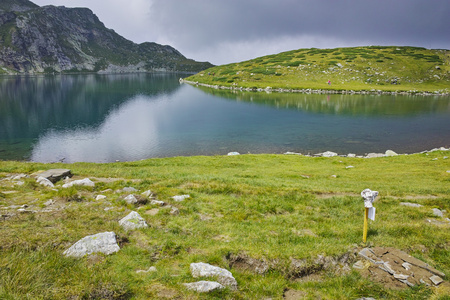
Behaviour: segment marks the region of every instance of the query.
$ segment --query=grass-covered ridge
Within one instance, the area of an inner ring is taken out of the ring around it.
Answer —
[[[359,47],[328,49],[300,49],[262,57],[242,62],[218,66],[208,69],[188,78],[186,80],[211,85],[241,87],[246,88],[301,89],[350,90],[416,91],[438,91],[448,93],[450,89],[450,50],[432,50],[414,47],[380,46],[370,46],[368,47]],[[327,84],[330,79],[331,85]]]
[[[379,191],[376,221],[369,224],[368,245],[398,248],[424,261],[446,274],[450,274],[450,228],[432,213],[432,208],[450,211],[450,159],[445,159],[449,151],[436,151],[428,153],[369,159],[338,157],[329,158],[280,155],[255,155],[169,158],[105,164],[84,163],[66,164],[48,164],[1,161],[0,169],[0,299],[152,299],[165,297],[175,299],[282,299],[286,290],[300,291],[304,297],[315,299],[356,299],[362,297],[373,297],[377,299],[445,299],[445,285],[435,289],[422,286],[400,290],[390,290],[361,276],[355,270],[316,269],[314,263],[319,255],[338,258],[361,245],[364,206],[359,192],[366,188]],[[205,262],[230,270],[238,283],[238,291],[227,290],[205,295],[186,290],[181,283],[195,281],[189,273],[189,263]],[[61,253],[83,236],[113,230],[120,238],[122,250],[109,256],[99,255],[77,259],[64,257]],[[70,168],[77,178],[90,177],[97,186],[65,189],[58,183],[55,190],[38,185],[33,177],[17,180],[4,180],[14,174],[31,174],[36,171],[54,168]],[[157,194],[157,198],[178,208],[180,215],[170,215],[170,209],[147,204],[136,207],[125,202],[123,198],[127,193],[114,192],[125,187],[133,187],[139,190],[136,194],[149,190]],[[137,211],[149,223],[149,228],[126,232],[117,223],[132,210]],[[269,269],[262,274],[241,268],[232,257],[247,257],[268,263]],[[313,275],[312,279],[292,269],[292,259],[310,264],[304,269]],[[174,202],[171,196],[189,194],[190,198],[182,202]],[[413,202],[424,206],[417,208],[400,206],[399,202]],[[155,265],[157,272],[135,273]],[[94,200],[99,193],[108,196],[105,200]],[[23,213],[17,210],[28,204]],[[55,202],[47,207],[49,199]]]

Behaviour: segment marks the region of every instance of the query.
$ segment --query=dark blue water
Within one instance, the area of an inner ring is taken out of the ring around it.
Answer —
[[[343,154],[350,153],[362,154],[372,152],[383,152],[390,148],[399,153],[413,153],[437,147],[450,145],[450,97],[391,96],[274,94],[246,92],[232,92],[199,88],[177,82],[180,75],[172,74],[130,74],[126,75],[85,75],[0,77],[0,160],[29,160],[43,162],[65,162],[88,161],[95,162],[128,161],[156,157],[196,155],[222,155],[232,151],[243,153],[283,153],[287,151],[306,153],[315,153],[329,150]]]

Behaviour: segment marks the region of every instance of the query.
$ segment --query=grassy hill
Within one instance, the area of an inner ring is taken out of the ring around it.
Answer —
[[[213,67],[188,78],[186,80],[212,85],[241,87],[245,88],[302,89],[349,90],[417,91],[437,91],[449,93],[450,89],[450,50],[429,50],[424,48],[410,47],[398,47],[370,46],[368,47],[359,47],[328,49],[300,49],[262,57],[242,62]]]
[[[448,275],[450,271],[449,215],[450,207],[450,182],[448,151],[436,151],[427,153],[367,159],[344,157],[309,157],[293,155],[254,155],[168,158],[104,164],[85,163],[67,164],[49,164],[0,161],[0,299],[304,299],[357,299],[365,296],[380,299],[448,299],[448,279],[437,288],[424,285],[394,289],[365,277],[352,267],[356,260],[355,249],[362,247],[394,247],[422,260]],[[186,289],[182,283],[197,281],[189,271],[190,263],[209,263],[231,271],[238,284],[238,291],[227,289],[209,294],[199,294]],[[120,251],[109,256],[98,254],[80,258],[64,257],[63,252],[84,236],[113,230],[119,238]],[[15,176],[53,168],[71,168],[75,180],[88,177],[96,183],[94,187],[61,188],[62,182],[57,183],[54,189],[38,185],[34,177]],[[366,246],[362,242],[364,206],[360,193],[367,188],[379,191],[376,221],[370,222]],[[148,223],[148,228],[126,231],[117,222],[131,211],[137,211]],[[143,201],[141,193],[150,189],[165,206]],[[123,198],[132,193],[142,200],[136,205],[127,203]],[[173,196],[187,194],[191,196],[180,203],[173,200]],[[445,211],[443,217],[435,217],[433,207]],[[402,206],[400,202],[412,202],[422,207]],[[135,272],[155,266],[156,272]],[[124,187],[134,187],[135,192],[121,192]],[[171,213],[174,206],[179,210],[178,214]],[[288,298],[287,294],[296,294],[298,298]],[[107,199],[97,199],[97,195],[104,195]]]

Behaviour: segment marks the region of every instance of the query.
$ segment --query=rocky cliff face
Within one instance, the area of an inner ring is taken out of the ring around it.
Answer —
[[[124,72],[171,71],[181,71],[196,72],[212,66],[208,63],[200,63],[186,58],[174,48],[153,43],[136,44],[120,36],[111,29],[107,29],[92,11],[86,8],[72,8],[49,6],[40,7],[27,0],[1,0],[0,7],[0,73],[23,73],[27,74],[38,73],[73,72],[107,72],[111,73]]]

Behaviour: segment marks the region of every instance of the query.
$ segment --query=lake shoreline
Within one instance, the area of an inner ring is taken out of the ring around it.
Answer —
[[[203,83],[196,81],[191,81],[180,78],[179,81],[181,83],[185,83],[197,86],[201,86],[215,89],[219,89],[236,91],[259,92],[263,92],[270,93],[274,92],[281,93],[291,93],[314,94],[331,94],[354,95],[406,95],[429,96],[449,96],[450,93],[446,92],[441,93],[437,91],[436,92],[420,91],[396,91],[374,90],[346,90],[324,89],[290,89],[276,88],[268,87],[264,89],[262,88],[256,88],[236,86],[212,85]]]

